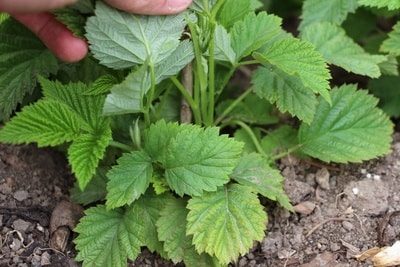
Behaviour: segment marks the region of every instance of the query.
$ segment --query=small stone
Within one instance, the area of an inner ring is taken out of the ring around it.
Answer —
[[[342,248],[341,247],[338,243],[335,242],[331,244],[330,247],[331,251],[338,251]]]
[[[298,204],[293,207],[295,212],[305,215],[307,215],[311,214],[314,210],[316,206],[313,202],[309,201],[305,201]]]
[[[51,263],[51,256],[48,252],[44,252],[41,257],[41,265],[43,266],[52,264]]]
[[[20,191],[16,191],[13,196],[17,201],[23,201],[25,200],[29,197],[29,193],[27,191],[23,190],[18,190]]]
[[[354,229],[354,226],[351,222],[347,221],[343,221],[342,223],[342,227],[348,231],[350,231]]]
[[[21,240],[20,240],[17,238],[13,238],[13,240],[11,244],[10,243],[10,248],[15,251],[17,251],[22,247],[22,243]]]
[[[25,232],[31,225],[31,223],[23,220],[22,219],[18,219],[13,222],[13,228],[18,231],[23,232]]]
[[[324,190],[330,190],[330,182],[329,184],[330,175],[329,171],[325,168],[322,168],[317,171],[315,175],[316,177],[316,181],[319,186]]]

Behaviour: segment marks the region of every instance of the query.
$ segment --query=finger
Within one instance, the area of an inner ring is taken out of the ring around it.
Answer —
[[[140,14],[155,15],[165,15],[178,13],[184,10],[191,4],[192,0],[104,0],[109,4],[117,8],[128,12]]]
[[[63,24],[56,20],[52,14],[44,12],[46,13],[25,14],[11,15],[17,20],[23,24],[39,37],[48,48],[58,57],[62,60],[68,62],[75,62],[84,58],[88,51],[88,44],[83,40],[74,36]]]
[[[77,0],[41,0],[37,1],[23,0],[0,0],[0,11],[8,13],[29,13],[45,11],[60,8],[73,3]]]

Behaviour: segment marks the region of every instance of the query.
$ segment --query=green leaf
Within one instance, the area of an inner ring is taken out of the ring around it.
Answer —
[[[135,213],[133,209],[129,208],[124,211],[120,209],[111,210],[107,210],[105,206],[100,205],[92,208],[85,211],[86,214],[74,230],[80,235],[74,241],[79,252],[76,258],[79,261],[84,261],[83,266],[105,266],[126,267],[128,259],[134,260],[140,252],[140,248],[144,243],[145,236],[144,225],[138,223],[142,214]]]
[[[118,84],[118,80],[115,76],[107,74],[102,76],[94,81],[89,87],[89,89],[84,92],[84,95],[101,95],[109,92],[111,88],[117,84]]]
[[[282,22],[281,18],[273,15],[269,15],[265,12],[261,12],[257,14],[249,13],[243,20],[238,22],[234,24],[230,32],[232,39],[232,47],[236,55],[236,62],[238,62],[244,57],[250,55],[254,51],[260,48],[265,44],[280,35],[282,32],[281,24]]]
[[[204,129],[194,125],[190,125],[180,130],[167,147],[168,151],[166,155],[165,162],[161,162],[165,170],[165,174],[167,181],[170,186],[178,195],[183,196],[184,194],[197,196],[201,195],[204,191],[216,191],[217,187],[229,182],[229,175],[236,163],[244,145],[225,135],[219,135],[219,129],[215,127]]]
[[[268,100],[272,103],[276,103],[279,110],[283,113],[287,111],[307,123],[311,123],[315,113],[317,102],[316,96],[312,91],[305,87],[299,77],[289,75],[282,71],[272,66],[268,67],[260,67],[253,73],[252,80],[253,85],[251,89],[260,97]]]
[[[332,106],[322,99],[320,100],[314,120],[310,125],[302,124],[299,131],[299,142],[303,151],[307,154],[327,162],[359,162],[377,157],[390,152],[391,135],[393,131],[393,125],[385,114],[380,110],[376,108],[378,100],[362,90],[357,91],[355,85],[346,85],[331,91],[332,102]]]
[[[396,56],[393,54],[389,54],[391,55],[387,55],[387,60],[379,64],[379,67],[381,71],[382,75],[397,76],[399,75],[399,65]]]
[[[159,194],[155,194],[153,190],[149,189],[146,194],[142,196],[136,201],[132,204],[133,212],[139,215],[138,222],[139,224],[144,226],[143,233],[145,233],[144,238],[144,245],[152,252],[156,251],[160,254],[165,258],[167,257],[166,253],[163,247],[163,243],[158,237],[158,232],[156,224],[160,217],[161,212],[167,204],[175,199],[170,193]]]
[[[62,103],[52,100],[42,100],[30,106],[25,106],[17,115],[0,130],[0,141],[2,142],[15,144],[30,143],[36,142],[39,147],[48,146],[54,146],[59,145],[65,142],[70,142],[79,136],[80,130],[83,123],[79,116],[66,105]]]
[[[1,23],[7,19],[9,18],[9,14],[5,13],[1,13],[0,11],[0,23]]]
[[[358,0],[358,3],[361,5],[381,8],[386,7],[390,10],[400,9],[400,2],[397,0]]]
[[[248,153],[257,152],[257,148],[253,139],[250,135],[248,131],[247,131],[242,128],[235,130],[234,136],[235,140],[239,141],[244,143],[243,152],[244,153]],[[253,128],[251,129],[255,137],[257,142],[261,142],[260,141],[261,132],[259,128]]]
[[[209,0],[205,1],[201,0],[194,0],[191,5],[190,8],[190,9],[201,12],[206,12],[211,10],[217,1],[218,0]],[[207,5],[204,5],[205,4]]]
[[[215,38],[215,50],[214,55],[216,60],[227,62],[231,63],[233,66],[236,62],[236,55],[232,48],[231,41],[231,36],[223,26],[219,25],[217,25],[215,29],[215,34],[214,32]]]
[[[400,54],[400,21],[394,25],[392,30],[389,34],[389,38],[385,40],[382,44],[380,48],[381,51],[393,54],[397,56],[399,56]]]
[[[68,160],[71,165],[72,170],[76,177],[80,188],[83,190],[87,185],[95,173],[100,161],[103,157],[107,146],[112,137],[110,128],[106,128],[102,133],[98,135],[92,134],[81,134],[79,137],[75,138],[73,142],[68,149]]]
[[[148,59],[150,63],[154,65],[162,61],[167,57],[178,47],[180,38],[184,30],[185,24],[185,14],[181,13],[177,15],[165,16],[143,16],[126,13],[110,7],[99,0],[96,4],[95,16],[88,19],[86,27],[87,32],[86,36],[90,44],[90,48],[94,55],[100,62],[108,67],[116,69],[120,69],[132,67],[136,64],[144,64]]]
[[[111,92],[107,97],[104,105],[103,112],[104,115],[112,115],[134,113],[143,112],[143,99],[145,95],[150,88],[150,75],[148,70],[148,66],[145,64],[135,71],[129,74],[123,82],[112,87]]]
[[[78,10],[71,7],[66,7],[64,8],[52,11],[52,13],[56,16],[57,20],[64,24],[75,36],[79,37],[84,38],[85,31],[84,28],[86,21],[86,17]]]
[[[336,65],[350,72],[375,78],[379,77],[381,74],[378,64],[387,60],[387,56],[377,55],[371,55],[367,53],[357,44],[353,40],[347,36],[345,32],[341,27],[326,22],[324,23],[315,23],[305,28],[304,29],[301,34],[301,38],[314,44],[317,50],[321,53],[328,63]]]
[[[265,153],[269,155],[275,155],[281,153],[286,152],[290,149],[296,147],[298,144],[298,132],[294,129],[288,125],[283,125],[278,128],[268,132],[268,134],[261,139],[261,145]]]
[[[271,168],[268,161],[259,154],[253,153],[242,156],[230,177],[238,183],[252,188],[253,192],[258,193],[272,200],[277,201],[284,207],[289,210],[293,210],[290,204],[290,200],[284,192],[282,183],[284,179],[281,175],[278,170]]]
[[[232,261],[236,261],[239,256],[245,254],[253,245],[253,240],[261,240],[264,236],[264,231],[266,227],[267,217],[258,199],[256,194],[252,193],[252,188],[234,184],[226,188],[222,188],[216,192],[208,192],[199,197],[193,197],[189,202],[187,207],[190,211],[187,218],[188,222],[187,233],[193,235],[193,242],[196,248],[199,253],[205,252],[211,255],[215,255],[222,264],[227,264]]]
[[[85,190],[81,190],[76,183],[70,191],[70,195],[72,200],[77,203],[87,206],[87,205],[98,201],[102,201],[105,199],[107,191],[106,190],[107,182],[108,180],[106,176],[106,170],[101,167],[97,169],[96,173],[85,188]]]
[[[109,209],[131,204],[143,194],[144,194],[149,186],[153,171],[151,158],[143,151],[135,151],[128,154],[125,154],[117,160],[118,165],[114,166],[107,174],[109,181],[107,187],[107,200],[106,204]]]
[[[303,30],[307,26],[317,22],[321,22],[325,21],[336,25],[340,25],[347,17],[348,13],[354,13],[358,6],[357,0],[306,0],[303,4],[301,19],[302,19],[298,29]]]
[[[379,79],[375,80],[371,80],[368,85],[368,87],[375,96],[379,98],[379,105],[383,110],[385,112],[390,116],[396,117],[400,117],[400,105],[399,107],[400,99],[400,91],[398,86],[400,82],[400,77],[392,77],[384,76]]]
[[[235,22],[242,20],[247,14],[252,12],[259,8],[263,5],[260,1],[256,0],[241,1],[233,0],[226,0],[223,5],[223,6],[219,12],[217,18],[219,23],[229,30]]]
[[[185,256],[187,250],[194,250],[194,246],[192,244],[192,237],[186,234],[186,218],[189,211],[186,208],[187,201],[184,199],[178,199],[174,198],[164,204],[164,206],[160,213],[160,217],[156,223],[158,230],[158,236],[159,240],[164,242],[164,249],[167,253],[169,258],[175,263],[177,263],[183,260]]]
[[[0,111],[1,117],[7,119],[16,107],[18,103],[21,103],[25,95],[31,94],[36,87],[37,83],[37,75],[47,76],[56,73],[58,69],[58,60],[44,45],[35,35],[26,28],[11,18],[8,18],[0,24],[0,89]]]
[[[285,38],[274,43],[266,48],[266,50],[262,53],[253,53],[253,56],[263,64],[271,64],[290,75],[294,75],[299,77],[303,84],[314,92],[320,94],[326,101],[331,102],[329,92],[330,85],[328,81],[331,77],[326,63],[322,57],[322,55],[316,51],[314,46],[310,43],[294,38]]]

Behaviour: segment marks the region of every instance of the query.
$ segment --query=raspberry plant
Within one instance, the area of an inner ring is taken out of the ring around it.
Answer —
[[[380,53],[371,54],[349,37],[342,26],[349,14],[367,6],[387,7],[391,9],[400,9],[398,1],[356,1],[306,0],[303,5],[299,36],[295,37],[283,30],[281,17],[259,10],[263,4],[257,0],[195,0],[187,12],[171,16],[143,16],[125,13],[112,8],[101,2],[84,0],[71,7],[54,12],[76,35],[88,38],[91,54],[78,64],[61,63],[28,31],[12,19],[2,15],[0,27],[0,109],[5,126],[0,130],[0,141],[14,144],[35,143],[39,146],[63,146],[78,183],[71,193],[73,200],[89,206],[75,231],[78,235],[74,242],[79,252],[77,258],[86,266],[126,266],[127,259],[135,260],[143,246],[177,263],[182,261],[188,266],[225,266],[247,252],[254,242],[263,239],[268,217],[258,197],[266,197],[291,210],[290,202],[282,188],[283,178],[274,165],[274,161],[291,153],[314,157],[327,162],[358,162],[386,154],[390,149],[392,125],[387,115],[376,107],[378,100],[353,84],[330,88],[329,63],[351,72],[373,78],[379,78],[383,72],[397,75],[398,25],[382,44]],[[250,88],[238,88],[229,83],[236,72],[247,66],[253,66]],[[299,121],[299,127],[284,125],[278,113],[286,113]],[[24,107],[13,115],[20,103]],[[88,205],[95,202],[104,204]]]

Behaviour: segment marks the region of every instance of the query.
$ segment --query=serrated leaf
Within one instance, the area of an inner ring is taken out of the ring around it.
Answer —
[[[367,53],[349,37],[348,37],[343,29],[338,26],[326,22],[324,23],[315,23],[305,28],[304,29],[301,34],[301,38],[314,44],[317,50],[321,53],[328,63],[336,65],[350,72],[375,78],[379,77],[381,74],[378,64],[387,60],[387,57],[382,55],[372,55]]]
[[[56,15],[57,20],[64,24],[75,36],[79,37],[84,38],[85,31],[84,28],[86,21],[86,17],[78,10],[71,7],[66,7],[61,9],[55,10],[52,13]]]
[[[87,205],[98,201],[102,201],[105,199],[107,191],[106,190],[107,182],[108,180],[106,176],[106,172],[104,168],[98,168],[95,174],[83,191],[79,187],[76,183],[70,191],[70,196],[73,201],[82,205],[87,206]]]
[[[118,84],[118,80],[115,76],[107,74],[102,76],[94,81],[84,93],[84,95],[101,95],[109,92],[111,88],[117,84]]]
[[[385,52],[393,54],[397,56],[400,55],[400,21],[394,25],[392,30],[389,34],[389,38],[384,41],[381,46],[380,49],[382,52]]]
[[[359,162],[377,157],[390,152],[391,135],[393,131],[393,125],[385,114],[380,110],[376,108],[378,100],[362,90],[357,91],[355,85],[346,85],[331,91],[332,102],[332,106],[322,99],[320,100],[314,120],[310,125],[302,124],[299,131],[299,141],[302,151],[309,155],[320,159],[327,162]]]
[[[236,62],[236,55],[232,48],[231,41],[231,36],[223,26],[219,25],[217,25],[215,29],[214,35],[215,41],[215,48],[214,55],[215,59],[220,61],[227,62],[231,63],[233,66]]]
[[[187,201],[184,199],[178,199],[174,198],[164,204],[164,206],[160,213],[160,217],[156,223],[158,232],[158,236],[159,240],[164,242],[164,249],[167,253],[169,258],[175,263],[177,263],[183,260],[187,250],[194,249],[194,248],[191,242],[192,240],[191,236],[186,236],[186,218],[189,211],[186,208]]]
[[[151,81],[150,80],[150,74],[148,70],[148,66],[145,64],[135,71],[129,74],[123,82],[112,87],[110,95],[108,93],[103,109],[103,115],[114,115],[121,114],[138,113],[143,111],[143,102],[145,95],[150,88]]]
[[[260,1],[256,0],[241,1],[233,0],[226,0],[218,14],[217,18],[219,23],[229,30],[233,24],[241,20],[249,13],[254,11],[259,8],[263,5]]]
[[[399,89],[400,77],[392,77],[384,76],[376,80],[371,80],[368,85],[368,87],[375,96],[379,98],[379,106],[390,116],[396,117],[400,117],[400,91]]]
[[[99,135],[91,134],[81,134],[79,137],[75,138],[73,142],[68,149],[68,160],[71,165],[72,171],[76,176],[78,183],[79,187],[83,190],[89,182],[95,173],[101,159],[102,159],[106,149],[112,137],[111,129],[107,128]]]
[[[65,142],[70,142],[79,136],[80,131],[83,121],[66,105],[56,101],[49,100],[45,101],[43,100],[29,106],[26,106],[0,130],[0,141],[2,142],[16,144],[31,143],[36,142],[39,147],[48,146],[54,146],[59,145]]]
[[[155,79],[157,84],[163,80],[177,74],[188,64],[193,60],[194,56],[193,44],[187,40],[183,40],[178,46],[172,53],[159,64],[155,68],[155,74],[156,78]]]
[[[283,125],[278,128],[271,131],[261,139],[260,143],[265,153],[269,155],[275,155],[282,152],[286,152],[290,149],[298,145],[298,132],[294,129],[288,125]]]
[[[317,102],[315,94],[308,88],[304,87],[302,81],[296,76],[289,75],[282,71],[271,66],[272,67],[260,67],[253,73],[252,80],[253,85],[251,88],[259,97],[264,98],[277,105],[278,109],[283,113],[288,111],[292,115],[297,117],[307,123],[311,122],[315,113]]]
[[[153,171],[151,158],[143,151],[134,151],[128,154],[125,154],[117,160],[118,164],[109,171],[107,175],[109,179],[107,190],[106,204],[108,209],[129,205],[139,198],[143,194],[144,194],[149,186]]]
[[[299,26],[300,31],[305,27],[311,24],[325,21],[336,25],[340,25],[347,17],[348,13],[354,13],[358,6],[357,0],[306,0],[303,4],[302,11],[302,15],[300,16],[302,20]]]
[[[166,253],[163,247],[163,243],[158,237],[158,232],[156,224],[160,217],[160,213],[168,202],[175,200],[171,193],[155,194],[153,190],[149,189],[144,195],[132,204],[133,212],[139,215],[138,222],[140,225],[144,225],[143,233],[145,233],[144,240],[144,244],[149,250],[153,252],[155,251],[162,255],[165,259],[167,257]]]
[[[331,77],[326,63],[322,57],[322,55],[316,51],[314,46],[310,43],[294,38],[287,38],[274,42],[272,45],[268,46],[264,52],[260,53],[253,53],[253,56],[263,64],[271,64],[290,75],[298,76],[304,85],[316,93],[318,93],[329,103],[331,102],[329,92],[329,83],[328,81]]]
[[[204,12],[209,12],[213,7],[217,1],[218,0],[210,0],[206,1],[200,0],[193,0],[192,5],[191,3],[190,9],[197,11]],[[207,5],[204,5],[205,4]]]
[[[389,54],[391,55],[387,55],[387,60],[379,64],[379,67],[381,71],[382,75],[397,76],[399,75],[399,65],[397,59],[395,55]]]
[[[124,211],[120,209],[111,210],[107,210],[105,206],[100,205],[92,208],[85,211],[85,215],[74,230],[79,234],[74,241],[79,252],[76,258],[79,261],[84,261],[83,266],[105,266],[126,267],[128,259],[134,260],[140,252],[140,248],[144,243],[145,236],[144,225],[140,224],[140,214],[135,213],[133,209],[129,208]]]
[[[400,2],[397,0],[358,0],[358,3],[361,5],[381,8],[386,7],[390,10],[400,9]]]
[[[155,65],[163,60],[167,57],[178,47],[180,38],[184,30],[185,24],[185,14],[181,13],[176,15],[166,16],[143,16],[126,13],[111,7],[99,1],[96,3],[95,16],[88,19],[86,27],[87,32],[86,36],[90,44],[90,48],[94,55],[100,62],[108,67],[116,69],[120,69],[132,67],[136,64],[142,64],[147,61]]]
[[[33,92],[37,84],[37,75],[47,76],[56,73],[59,67],[57,58],[53,55],[35,35],[26,28],[11,18],[8,18],[0,24],[0,89],[0,113],[6,120],[19,103],[21,103],[25,95]]]
[[[249,13],[243,20],[238,22],[234,24],[230,32],[232,39],[232,47],[236,55],[236,62],[238,62],[244,57],[250,55],[254,51],[260,48],[268,42],[280,35],[283,31],[281,27],[282,20],[278,17],[273,15],[269,15],[265,12],[261,12],[256,15],[255,13]]]
[[[194,197],[190,199],[187,208],[190,210],[187,219],[188,223],[187,228],[187,234],[193,235],[193,243],[199,253],[205,252],[217,258],[222,264],[226,264],[237,259],[241,255],[245,254],[252,247],[254,240],[261,240],[264,236],[264,231],[266,227],[267,217],[258,199],[256,194],[252,193],[252,188],[236,184],[232,184],[227,188],[222,188],[218,191],[205,193],[200,197]]]
[[[165,170],[165,174],[167,181],[170,186],[178,195],[182,196],[185,194],[195,196],[201,195],[205,191],[215,191],[220,186],[229,181],[229,175],[236,163],[244,145],[225,135],[219,135],[219,129],[215,127],[204,129],[194,125],[191,125],[180,130],[172,140],[168,146],[168,151],[165,158],[165,162],[161,162]]]
[[[268,161],[259,154],[253,153],[242,156],[235,168],[230,176],[231,178],[241,184],[252,188],[253,192],[258,193],[272,200],[277,201],[285,208],[289,210],[293,210],[288,197],[284,192],[282,183],[284,179],[278,170],[271,168]]]

